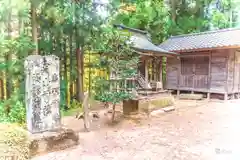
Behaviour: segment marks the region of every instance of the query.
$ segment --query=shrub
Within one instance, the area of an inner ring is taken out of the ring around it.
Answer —
[[[0,103],[0,122],[6,122],[17,123],[21,124],[25,123],[26,115],[26,108],[22,102],[18,101],[14,104],[6,104],[6,102],[4,103]],[[10,107],[9,113],[6,113],[6,105],[9,105]]]

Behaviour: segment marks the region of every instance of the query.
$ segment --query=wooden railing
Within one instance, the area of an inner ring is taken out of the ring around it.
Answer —
[[[144,79],[141,73],[138,73],[137,78],[137,80],[141,88],[146,89],[151,89],[151,85]]]

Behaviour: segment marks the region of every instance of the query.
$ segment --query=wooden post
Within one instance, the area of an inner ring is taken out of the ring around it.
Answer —
[[[177,90],[177,98],[179,98],[180,94],[180,90]]]
[[[178,74],[177,72],[178,76],[177,79],[178,77],[177,82],[177,90],[178,88],[177,93],[177,98],[179,98],[180,94],[180,89],[179,91],[180,87],[180,83],[181,69],[181,60],[179,57],[178,64],[178,72],[177,70]]]
[[[212,52],[210,52],[209,59],[209,65],[208,78],[208,87],[207,100],[210,100],[211,96],[210,92],[211,90],[211,78],[212,80],[211,75],[212,75],[211,72],[211,66]]]
[[[228,99],[228,80],[229,68],[229,64],[228,66],[229,60],[229,55],[228,53],[227,58],[226,63],[227,61],[226,66],[226,71],[227,69],[226,77],[225,88],[224,101],[227,101]]]
[[[162,84],[163,87],[163,81],[162,68],[162,57],[160,57],[159,64],[159,80]]]
[[[234,51],[234,62],[233,75],[233,81],[232,92],[236,93],[235,92],[235,76],[236,72],[235,74],[236,70],[236,54]]]
[[[192,80],[193,80],[192,87],[191,94],[194,94],[195,83],[196,73],[196,64],[195,57],[193,57],[192,61],[193,59],[193,73],[192,77],[193,75]]]
[[[89,104],[89,94],[90,93],[86,92],[84,93],[83,106],[84,112],[83,110],[84,114],[84,119],[83,117],[84,123],[84,129],[87,131],[89,131],[90,127],[89,114],[89,107],[90,109]]]
[[[211,95],[209,91],[207,94],[207,100],[210,100]]]
[[[145,82],[146,82],[145,86],[147,89],[148,85],[148,59],[145,59]]]
[[[227,101],[228,99],[228,94],[226,92],[224,95],[224,101]]]

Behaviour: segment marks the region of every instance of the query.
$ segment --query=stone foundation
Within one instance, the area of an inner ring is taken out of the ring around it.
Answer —
[[[163,97],[159,97],[151,99],[145,100],[141,100],[139,107],[139,111],[140,111],[144,112],[148,114],[155,110],[157,110],[170,106],[174,106],[174,102],[175,102],[173,97],[171,96],[167,96]]]
[[[203,94],[193,94],[189,93],[191,94],[180,94],[178,98],[184,100],[201,100],[205,97],[204,96]]]
[[[129,100],[124,102],[123,105],[123,111],[124,115],[128,115],[133,114],[140,112],[143,112],[149,114],[153,111],[156,110],[171,106],[174,106],[175,101],[173,96],[168,95],[166,96],[162,96],[150,98],[146,98],[135,100]]]
[[[133,114],[138,112],[139,104],[139,100],[135,99],[131,100],[127,100],[123,101],[123,113],[124,115],[128,115]]]
[[[74,146],[78,144],[79,138],[78,133],[75,133],[73,130],[69,129],[63,128],[56,131],[48,132],[32,134],[30,132],[30,152],[31,156],[39,155],[40,154],[44,154],[49,152],[61,150]]]

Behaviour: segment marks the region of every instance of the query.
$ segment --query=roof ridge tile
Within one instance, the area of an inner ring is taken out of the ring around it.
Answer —
[[[240,28],[227,28],[225,29],[221,29],[209,31],[200,32],[196,33],[185,34],[173,36],[172,36],[168,39],[178,38],[187,37],[201,35],[211,34],[216,33],[223,32],[232,31],[239,30],[240,32]]]

